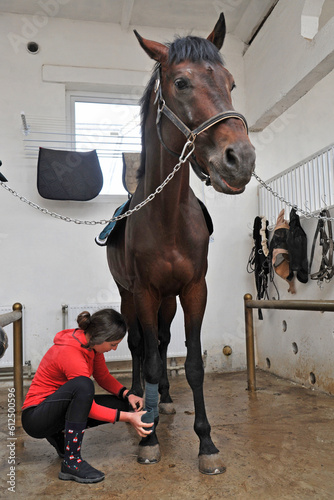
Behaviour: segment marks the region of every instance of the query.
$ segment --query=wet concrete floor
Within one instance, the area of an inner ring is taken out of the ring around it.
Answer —
[[[158,429],[162,458],[157,465],[139,465],[136,460],[138,438],[132,427],[125,423],[108,424],[86,431],[81,455],[93,466],[105,472],[106,476],[103,482],[91,485],[84,485],[57,479],[61,460],[47,441],[30,438],[18,427],[15,433],[15,441],[9,434],[7,423],[8,387],[0,387],[0,459],[1,467],[0,498],[39,499],[49,498],[70,499],[133,499],[153,500],[182,499],[301,500],[334,499],[334,397],[308,389],[278,378],[271,374],[259,371],[257,375],[258,390],[254,396],[246,391],[247,377],[245,372],[226,374],[206,374],[205,387],[207,412],[212,428],[212,436],[224,459],[227,470],[224,474],[213,476],[201,475],[198,470],[198,439],[193,431],[194,412],[191,392],[183,374],[171,379],[171,387],[177,413],[171,416],[161,415]],[[130,380],[118,378],[128,385]],[[11,487],[10,478],[14,486],[11,492],[7,489]]]

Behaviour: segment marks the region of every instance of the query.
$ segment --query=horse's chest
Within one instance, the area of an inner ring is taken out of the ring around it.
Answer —
[[[198,279],[202,274],[206,272],[206,257],[205,252],[194,253],[189,251],[184,253],[181,249],[172,248],[158,251],[153,258],[149,258],[142,255],[138,256],[136,268],[138,273],[138,277],[141,281],[151,285],[163,292],[168,293],[179,289],[191,282]]]

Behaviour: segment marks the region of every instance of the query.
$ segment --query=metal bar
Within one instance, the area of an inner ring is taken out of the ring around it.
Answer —
[[[295,310],[326,311],[330,311],[334,312],[334,301],[328,300],[252,300],[248,298],[247,301],[245,298],[245,307],[252,309],[256,308],[265,309],[278,309]]]
[[[252,303],[252,295],[247,293],[244,297],[245,309],[245,322],[246,344],[247,370],[248,388],[249,391],[254,392],[256,391],[255,359],[254,337],[253,318],[253,313],[251,308],[247,307],[247,304],[251,301]]]
[[[244,294],[245,323],[246,345],[247,366],[248,390],[252,392],[256,391],[255,364],[255,355],[253,317],[252,309],[267,309],[290,310],[304,310],[324,312],[325,311],[334,312],[334,300],[256,300],[252,300],[252,294]]]
[[[22,304],[16,302],[13,306],[13,311],[17,311],[21,312],[21,317],[13,323],[14,354],[14,378],[15,400],[16,414],[20,414],[23,403],[23,359],[22,336]]]
[[[6,313],[0,315],[0,326],[3,327],[7,326],[7,325],[16,321],[21,318],[22,314],[20,311],[12,311],[14,312]]]

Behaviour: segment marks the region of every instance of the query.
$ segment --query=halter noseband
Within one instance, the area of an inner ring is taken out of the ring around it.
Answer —
[[[241,120],[248,135],[248,126],[245,117],[240,113],[233,111],[228,111],[222,112],[210,118],[193,130],[190,130],[182,121],[167,105],[162,95],[161,84],[161,65],[159,68],[159,74],[156,80],[154,90],[156,95],[154,103],[158,103],[156,122],[158,136],[161,143],[166,150],[171,154],[178,157],[179,155],[168,148],[168,146],[164,143],[161,132],[161,117],[163,113],[185,136],[187,140],[194,142],[197,136],[217,123],[227,119],[233,118]],[[210,178],[201,168],[196,161],[194,155],[190,162],[196,175],[203,181],[205,181],[207,185],[211,184]]]

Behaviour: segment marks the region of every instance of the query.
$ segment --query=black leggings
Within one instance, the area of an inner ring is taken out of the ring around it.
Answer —
[[[129,405],[127,400],[121,400],[115,396],[109,394],[101,395],[94,395],[94,383],[90,378],[83,376],[79,376],[67,382],[37,406],[29,407],[23,410],[22,415],[22,425],[27,434],[35,438],[45,438],[65,429],[65,420],[77,423],[87,423],[86,427],[93,427],[108,422],[100,421],[88,417],[93,400],[99,405],[123,411],[130,411]]]

